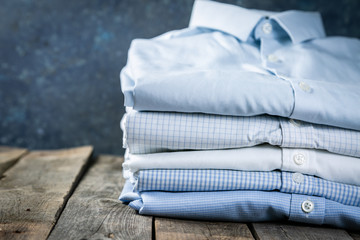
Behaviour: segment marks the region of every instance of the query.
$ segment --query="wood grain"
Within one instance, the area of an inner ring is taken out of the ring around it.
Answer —
[[[56,221],[71,191],[85,166],[92,151],[92,146],[83,147],[63,150],[51,151],[37,151],[29,153],[18,161],[13,167],[6,171],[6,175],[0,180],[0,239],[46,239],[49,233]]]
[[[212,222],[194,221],[173,219],[161,218],[155,218],[155,235],[157,240],[169,239],[173,240],[178,239],[187,239],[191,240],[196,239],[219,239],[223,240],[228,239],[253,239],[252,235],[246,224],[227,222]]]
[[[265,240],[289,239],[296,240],[319,240],[324,239],[328,240],[331,239],[335,240],[344,239],[352,239],[348,233],[344,230],[340,229],[321,227],[315,227],[303,225],[271,223],[253,223],[253,232],[256,238],[256,239]]]
[[[10,147],[0,146],[0,178],[2,177],[3,173],[16,163],[19,158],[24,155],[27,151],[26,149],[20,148],[14,148]]]
[[[119,157],[109,156],[99,156],[93,165],[86,174],[69,200],[67,205],[53,230],[49,236],[49,240],[62,239],[151,239],[152,235],[152,217],[140,216],[136,212],[126,205],[122,204],[118,199],[125,181],[122,176],[122,170],[121,166],[123,159]]]

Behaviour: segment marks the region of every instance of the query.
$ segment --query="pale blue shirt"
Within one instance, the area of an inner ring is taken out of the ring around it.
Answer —
[[[293,193],[305,195],[322,197],[342,204],[360,207],[360,187],[347,184],[343,184],[304,174],[282,171],[242,171],[219,169],[150,169],[137,171],[130,180],[134,187],[134,192],[156,191],[177,192],[199,192],[222,191],[247,190],[255,191],[279,191],[285,193]]]
[[[309,122],[360,130],[360,40],[344,37],[326,37],[319,12],[287,11],[277,13],[246,9],[236,6],[214,2],[197,0],[194,5],[189,28],[169,32],[152,39],[137,39],[133,41],[129,50],[127,66],[121,71],[121,85],[125,98],[125,106],[132,107],[136,110],[188,112],[198,112],[238,116],[250,116],[266,114],[288,117]]]

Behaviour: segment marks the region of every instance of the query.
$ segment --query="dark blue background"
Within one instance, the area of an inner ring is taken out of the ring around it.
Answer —
[[[94,145],[97,153],[123,154],[122,136],[119,126],[119,121],[124,111],[118,76],[121,69],[126,64],[127,50],[132,39],[153,37],[167,31],[186,27],[189,21],[193,0],[174,1],[170,0],[134,0],[122,1],[100,0],[67,1],[61,0],[2,0],[0,10],[0,145],[8,145],[26,147],[32,149],[47,149],[62,148],[90,144]],[[356,0],[335,1],[321,0],[298,1],[294,0],[252,0],[234,1],[228,0],[223,2],[236,4],[244,7],[278,11],[293,9],[321,11],[327,34],[360,37],[360,1]]]

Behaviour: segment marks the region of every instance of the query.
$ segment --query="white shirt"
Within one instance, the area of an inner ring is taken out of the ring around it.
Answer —
[[[328,180],[347,184],[360,185],[360,159],[358,158],[335,154],[320,150],[300,149],[283,148],[267,145],[261,145],[255,147],[236,149],[204,151],[194,151],[172,152],[145,154],[137,155],[126,152],[125,157],[125,163],[123,164],[124,172],[124,176],[127,178],[131,177],[134,172],[144,169],[225,169],[251,171],[266,171],[279,170],[293,172],[299,172],[305,174],[317,176]]]

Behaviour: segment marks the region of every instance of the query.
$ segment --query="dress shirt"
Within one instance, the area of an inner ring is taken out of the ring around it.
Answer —
[[[301,173],[320,177],[331,181],[360,186],[360,158],[351,157],[335,154],[320,150],[297,149],[283,148],[267,145],[254,146],[256,147],[223,150],[170,152],[147,154],[130,154],[126,151],[123,165],[124,177],[131,178],[133,174],[139,170],[152,169],[221,169],[251,171],[269,171],[278,170]]]
[[[346,128],[360,130],[360,50],[360,40],[344,37],[325,37],[324,31],[320,15],[316,12],[288,11],[276,13],[246,9],[236,6],[209,1],[197,0],[194,5],[189,28],[166,33],[153,39],[134,39],[129,50],[127,64],[121,73],[121,85],[125,98],[125,106],[132,107],[137,110],[184,112],[194,112],[238,116],[250,116],[266,114],[288,117],[309,122]]]
[[[255,222],[288,220],[320,225],[323,224],[350,229],[360,229],[360,207],[346,205],[320,197],[304,195],[275,192],[255,191],[237,191],[205,192],[163,192],[155,191],[143,192],[139,194],[133,192],[131,183],[127,182],[119,199],[124,202],[129,202],[129,206],[137,210],[140,214],[167,217],[205,220],[214,221]]]
[[[360,187],[346,184],[342,184],[299,173],[295,173],[275,171],[265,172],[241,171],[214,169],[189,169],[185,170],[181,169],[153,169],[151,170],[143,170],[136,173],[131,181],[134,186],[134,191],[138,192],[149,191],[187,192],[214,191],[252,190],[271,191],[276,191],[321,197],[347,205],[360,207]]]
[[[184,113],[146,112],[140,112],[129,110],[124,117],[121,125],[124,133],[123,143],[125,148],[129,148],[130,153],[136,154],[140,154],[178,150],[198,150],[221,149],[237,148],[257,145],[263,143],[267,143],[283,147],[296,148],[323,149],[335,153],[351,156],[360,157],[360,131],[358,131],[315,124],[284,118],[265,115],[250,117],[243,117],[225,116],[206,114]]]

